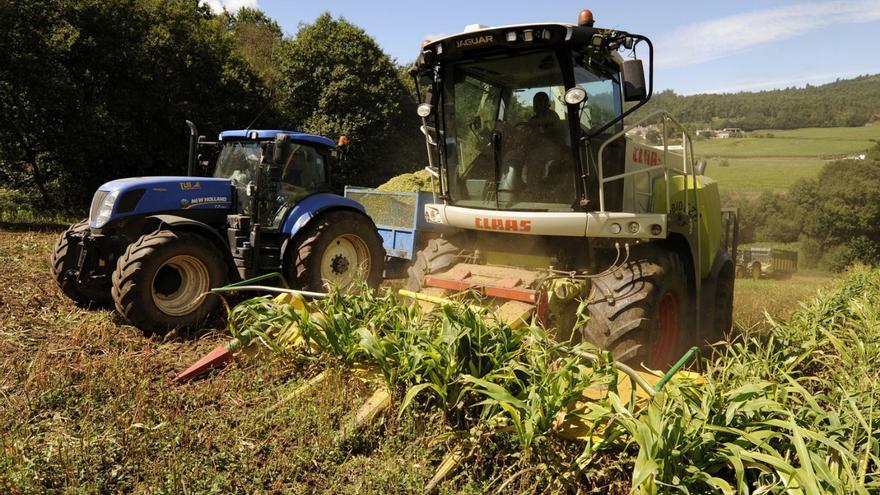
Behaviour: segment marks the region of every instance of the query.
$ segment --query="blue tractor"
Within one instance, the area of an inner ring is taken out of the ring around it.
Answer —
[[[233,130],[221,132],[218,142],[205,142],[190,122],[189,176],[141,177],[116,180],[101,185],[92,200],[89,218],[68,228],[58,239],[51,257],[52,275],[63,292],[80,305],[113,305],[128,322],[147,332],[159,332],[201,324],[218,307],[218,296],[206,295],[211,288],[270,272],[281,272],[291,286],[304,290],[323,291],[331,285],[344,288],[361,279],[375,288],[382,279],[385,251],[376,227],[359,202],[330,193],[331,169],[339,161],[340,150],[331,139],[306,133],[276,130]],[[193,176],[195,167],[213,168],[212,177]]]

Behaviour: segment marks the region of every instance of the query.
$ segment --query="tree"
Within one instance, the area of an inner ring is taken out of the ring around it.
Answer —
[[[0,2],[0,111],[0,187],[35,188],[47,207],[84,207],[96,187],[104,181],[125,176],[185,172],[187,134],[184,119],[195,120],[205,130],[215,132],[225,126],[246,125],[266,102],[260,79],[235,50],[235,40],[223,22],[195,0],[34,0],[26,2]]]
[[[237,52],[244,58],[266,87],[271,91],[275,89],[279,79],[279,73],[276,61],[283,38],[283,33],[278,23],[259,10],[247,7],[243,7],[234,14],[226,12],[222,14],[228,29],[234,35]]]
[[[346,134],[351,142],[344,167],[334,172],[337,183],[375,185],[394,175],[414,169],[414,165],[407,157],[414,156],[420,138],[411,96],[402,83],[394,63],[364,31],[342,18],[335,19],[326,12],[309,25],[302,26],[295,38],[284,42],[277,62],[281,76],[277,100],[279,110],[286,123],[303,130],[335,138]]]

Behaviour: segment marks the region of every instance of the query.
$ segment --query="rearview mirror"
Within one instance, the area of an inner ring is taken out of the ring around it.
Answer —
[[[624,101],[630,102],[643,101],[647,96],[647,91],[644,73],[644,68],[641,60],[637,59],[624,60],[622,66]]]

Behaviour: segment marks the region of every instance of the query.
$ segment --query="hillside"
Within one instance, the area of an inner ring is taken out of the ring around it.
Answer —
[[[656,94],[649,106],[669,110],[682,121],[697,127],[707,126],[715,128],[740,127],[747,130],[764,129],[792,129],[806,127],[836,127],[861,126],[880,119],[880,75],[866,75],[852,79],[835,81],[824,85],[756,92],[744,92],[732,94],[704,94],[681,96],[670,89]]]

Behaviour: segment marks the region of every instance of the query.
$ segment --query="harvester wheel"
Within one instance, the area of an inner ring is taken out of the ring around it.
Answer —
[[[732,269],[729,266],[721,270],[718,279],[714,285],[714,290],[713,307],[703,309],[711,311],[712,317],[711,326],[708,330],[706,337],[706,341],[711,344],[726,338],[727,334],[731,331],[733,323],[734,274]]]
[[[371,219],[366,215],[350,211],[341,210],[325,213],[307,225],[300,238],[303,242],[297,242],[287,278],[299,289],[323,292],[333,285],[343,290],[359,279],[365,279],[369,287],[374,288],[378,287],[382,279],[385,253],[381,237]]]
[[[207,292],[212,288],[227,284],[227,268],[220,253],[208,239],[195,233],[161,230],[142,236],[128,247],[118,261],[112,277],[112,296],[117,310],[128,322],[146,332],[163,332],[175,328],[193,327],[204,322],[216,308],[220,298]]]
[[[421,290],[425,277],[430,274],[442,272],[460,261],[461,250],[446,239],[437,238],[429,241],[424,249],[417,253],[415,261],[411,267],[407,270],[409,277],[405,288],[410,291],[417,292]]]
[[[112,301],[110,290],[106,288],[82,285],[65,274],[70,270],[76,268],[76,261],[69,253],[70,244],[68,238],[68,233],[82,233],[89,229],[88,220],[86,219],[71,226],[58,237],[51,255],[51,269],[53,278],[63,293],[80,306],[87,306],[91,305],[104,306],[109,305]]]
[[[697,344],[693,322],[693,301],[686,281],[687,273],[679,256],[667,251],[648,246],[633,253],[627,263],[610,273],[594,279],[588,301],[589,321],[580,331],[581,338],[609,351],[619,360],[633,366],[644,365],[652,369],[666,369],[677,360],[687,346]]]

